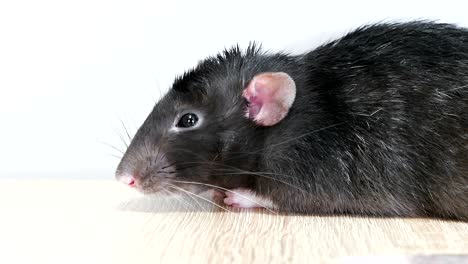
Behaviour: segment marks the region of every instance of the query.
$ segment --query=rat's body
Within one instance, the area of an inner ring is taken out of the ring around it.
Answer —
[[[364,27],[301,56],[263,53],[252,46],[243,54],[237,48],[201,62],[198,67],[176,80],[173,87],[157,105],[136,135],[118,169],[117,176],[145,192],[155,192],[165,188],[174,191],[198,191],[212,185],[235,190],[224,200],[227,204],[248,207],[252,205],[269,207],[278,211],[311,214],[358,214],[382,216],[423,216],[468,219],[468,31],[445,24],[416,22],[401,24],[386,24]],[[276,85],[271,95],[261,95],[263,86]],[[257,89],[261,102],[257,104]],[[187,118],[185,113],[195,113]]]

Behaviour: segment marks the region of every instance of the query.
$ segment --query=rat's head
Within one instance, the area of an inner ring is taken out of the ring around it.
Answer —
[[[170,90],[156,105],[136,134],[118,166],[116,174],[117,179],[145,193],[168,192],[200,191],[206,188],[206,184],[215,184],[230,187],[226,182],[239,185],[242,170],[252,170],[255,162],[241,153],[254,151],[263,146],[262,131],[278,123],[285,117],[295,98],[295,83],[289,75],[276,69],[271,60],[282,60],[289,58],[283,55],[267,56],[253,46],[244,53],[235,48],[203,61],[194,69],[177,78]]]

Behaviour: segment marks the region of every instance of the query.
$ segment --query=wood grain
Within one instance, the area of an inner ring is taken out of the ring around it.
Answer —
[[[341,263],[344,256],[397,256],[437,254],[468,254],[468,223],[422,219],[403,219],[397,218],[385,219],[337,216],[333,217],[276,215],[260,210],[237,210],[223,211],[202,200],[195,201],[188,197],[168,198],[144,197],[126,187],[111,181],[21,180],[0,180],[0,249],[3,263],[336,263]]]

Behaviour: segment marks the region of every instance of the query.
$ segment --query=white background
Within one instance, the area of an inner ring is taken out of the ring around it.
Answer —
[[[245,47],[250,40],[261,41],[266,48],[273,50],[287,50],[295,53],[307,50],[365,23],[418,18],[436,19],[468,27],[468,1],[329,1],[184,1],[107,1],[99,0],[65,1],[43,1],[1,0],[0,8],[0,177],[49,177],[112,178],[118,159],[111,156],[120,154],[101,142],[125,149],[116,132],[125,133],[119,119],[134,133],[162,93],[169,88],[174,77],[195,65],[197,61],[236,43]]]

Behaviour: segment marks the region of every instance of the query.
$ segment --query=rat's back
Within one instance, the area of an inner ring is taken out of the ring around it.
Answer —
[[[310,176],[315,185],[313,192],[324,191],[313,196],[324,196],[330,199],[319,211],[328,212],[366,213],[380,215],[427,215],[468,219],[468,30],[453,25],[424,22],[413,22],[396,24],[380,24],[362,27],[337,40],[324,45],[303,56],[306,67],[307,86],[298,88],[296,103],[290,114],[295,116],[286,122],[297,123],[289,125],[298,131],[289,133],[293,137],[308,132],[303,129],[297,129],[299,120],[310,131],[330,127],[325,130],[314,133],[297,143],[296,149],[307,143],[310,150],[301,154],[311,159],[306,161],[315,165]],[[302,210],[310,205],[299,205]],[[321,114],[310,118],[315,113]],[[305,170],[297,167],[296,171]]]

